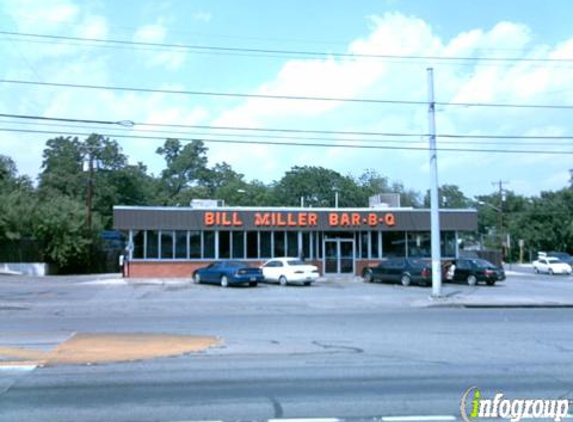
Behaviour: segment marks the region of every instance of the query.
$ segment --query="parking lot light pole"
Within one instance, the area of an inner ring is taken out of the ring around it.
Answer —
[[[432,297],[441,297],[442,277],[441,262],[440,239],[439,204],[437,158],[436,139],[435,116],[434,84],[433,77],[433,68],[427,68],[428,80],[428,85],[429,107],[428,111],[429,133],[430,171],[430,188],[431,240],[432,278]]]

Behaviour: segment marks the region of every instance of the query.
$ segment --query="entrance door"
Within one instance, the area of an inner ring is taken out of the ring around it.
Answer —
[[[324,244],[324,274],[354,274],[354,240],[350,239],[325,239]]]

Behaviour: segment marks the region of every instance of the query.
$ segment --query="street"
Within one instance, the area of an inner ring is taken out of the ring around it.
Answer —
[[[227,288],[191,284],[186,280],[150,280],[124,281],[116,278],[62,277],[32,278],[2,277],[0,281],[0,346],[31,350],[50,350],[79,333],[192,335],[217,337],[222,343],[198,352],[127,362],[39,365],[3,356],[0,367],[0,421],[104,421],[261,420],[272,418],[341,418],[364,419],[392,416],[439,416],[460,418],[460,397],[468,387],[477,386],[490,396],[499,391],[512,398],[573,398],[572,333],[573,308],[479,308],[419,306],[430,294],[432,289],[346,281],[321,281],[310,287],[284,287],[263,285],[257,288]],[[523,275],[513,275],[496,287],[457,285],[445,285],[444,292],[452,296],[479,295],[482,299],[539,294],[540,290],[573,299],[573,278]]]

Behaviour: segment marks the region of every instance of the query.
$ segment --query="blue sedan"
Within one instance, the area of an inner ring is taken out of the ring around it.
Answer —
[[[247,284],[252,287],[256,287],[258,283],[264,280],[262,270],[259,268],[252,267],[246,263],[239,261],[215,261],[206,267],[196,270],[193,274],[193,279],[196,284],[205,283],[217,284],[223,287],[227,287],[230,285]]]

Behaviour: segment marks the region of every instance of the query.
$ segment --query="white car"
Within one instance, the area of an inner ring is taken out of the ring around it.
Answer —
[[[308,286],[318,278],[319,276],[318,268],[313,265],[309,265],[297,258],[274,258],[276,259],[271,259],[264,263],[261,268],[266,282],[277,282],[283,286],[289,283],[301,283]]]
[[[571,266],[564,262],[563,262],[556,258],[548,257],[540,257],[539,259],[533,262],[534,271],[537,273],[560,274],[571,274],[572,270]]]

